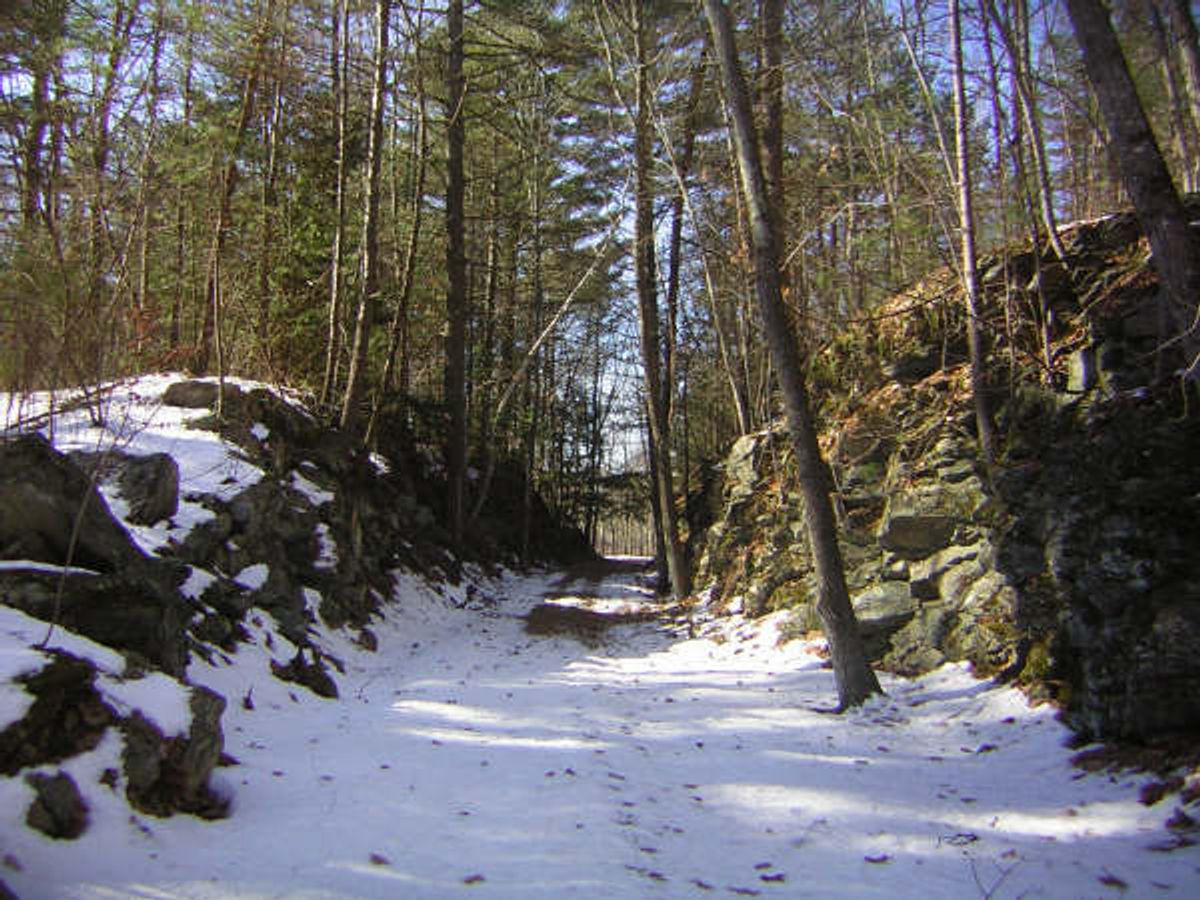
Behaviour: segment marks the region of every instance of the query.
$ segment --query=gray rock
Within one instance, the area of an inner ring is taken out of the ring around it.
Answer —
[[[743,436],[737,439],[727,456],[724,466],[729,501],[746,498],[753,494],[754,487],[759,477],[757,469],[759,451],[763,436],[757,433]]]
[[[917,602],[911,595],[906,584],[899,582],[884,582],[857,595],[852,600],[861,635],[870,657],[882,656],[887,649],[889,638],[912,618],[917,609]]]
[[[980,555],[982,548],[981,542],[967,546],[952,546],[936,553],[932,556],[912,563],[909,573],[910,585],[913,596],[922,599],[935,599],[940,595],[939,582],[944,574],[963,563],[977,559]]]
[[[125,745],[122,762],[126,778],[126,793],[130,803],[140,810],[155,815],[166,816],[178,811],[193,813],[208,818],[219,817],[225,813],[226,802],[211,792],[208,780],[222,753],[224,741],[220,720],[226,705],[224,698],[203,687],[193,687],[190,699],[192,718],[187,735],[164,735],[156,725],[136,710],[124,723]]]
[[[118,481],[121,493],[130,506],[128,520],[136,524],[152,525],[160,521],[172,518],[178,510],[179,474],[178,465],[170,455],[158,453],[139,457],[127,457],[120,466]]]
[[[215,407],[218,394],[219,383],[206,381],[192,380],[172,383],[164,392],[162,400],[165,405],[193,409],[211,409]],[[224,397],[226,402],[234,398],[240,398],[242,392],[235,384],[224,384]]]
[[[971,460],[962,459],[949,462],[937,468],[937,476],[941,481],[951,484],[956,484],[962,482],[976,474],[975,464]]]
[[[1089,346],[1080,349],[1070,355],[1068,362],[1067,392],[1074,394],[1080,394],[1091,390],[1097,383],[1096,359],[1094,349]]]
[[[0,558],[27,559],[61,565],[69,563],[102,572],[144,571],[147,557],[134,544],[126,531],[112,516],[105,501],[84,472],[39,435],[25,435],[0,441]]]
[[[949,546],[960,526],[970,524],[987,497],[981,481],[972,475],[956,483],[924,480],[910,487],[896,490],[889,496],[879,527],[878,539],[881,547],[911,559],[921,559]],[[906,474],[901,468],[889,475],[889,481],[894,484],[902,481]]]
[[[912,559],[919,559],[948,546],[959,523],[956,517],[935,513],[897,512],[886,515],[878,534],[879,543],[883,548]]]
[[[0,593],[5,603],[38,618],[56,621],[64,627],[118,650],[128,651],[173,675],[182,675],[187,662],[186,625],[189,610],[177,592],[148,580],[131,578],[123,574],[58,576],[41,572],[10,570],[0,573]]]
[[[36,795],[28,810],[26,821],[29,826],[55,839],[74,839],[83,834],[89,823],[89,810],[70,774],[60,771],[54,777],[34,772],[24,779],[34,790]]]
[[[219,761],[224,745],[224,738],[220,720],[227,704],[225,698],[202,686],[196,686],[191,689],[190,706],[192,720],[189,729],[187,743],[179,759],[180,783],[184,796],[188,798],[195,798],[206,788],[210,774]]]
[[[107,729],[116,719],[116,714],[103,701],[94,686],[95,670],[91,663],[56,650],[53,659],[40,671],[18,677],[17,681],[35,699],[22,718],[7,725],[0,733],[0,775],[12,776],[24,768],[59,762],[93,749],[99,744]]]

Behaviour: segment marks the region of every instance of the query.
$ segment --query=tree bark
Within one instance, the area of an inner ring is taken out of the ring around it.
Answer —
[[[445,373],[445,397],[449,418],[448,444],[446,458],[448,481],[447,515],[452,537],[455,542],[461,541],[466,520],[466,461],[467,455],[466,364],[467,284],[464,205],[465,185],[463,157],[465,138],[463,107],[465,98],[463,0],[449,0],[447,11],[449,51],[447,61],[447,147],[448,151],[446,204],[447,262],[448,287],[446,296],[447,322]]]
[[[655,488],[660,508],[663,542],[671,588],[676,600],[686,597],[691,591],[690,574],[678,532],[678,516],[675,503],[671,453],[670,425],[664,396],[671,388],[663,379],[657,287],[652,175],[653,159],[653,130],[649,56],[653,38],[647,14],[640,2],[635,2],[634,35],[636,68],[634,109],[635,221],[635,264],[640,326],[640,346],[646,385],[646,398],[656,478]]]
[[[754,257],[756,293],[770,351],[782,393],[805,506],[805,520],[818,583],[817,611],[823,623],[831,654],[841,710],[856,706],[881,690],[866,656],[846,584],[830,496],[832,478],[820,451],[804,378],[803,361],[784,308],[779,273],[778,229],[769,204],[747,88],[740,69],[729,11],[720,0],[704,0],[704,7],[726,89],[731,129],[735,137],[741,186],[747,200]]]
[[[1188,0],[1165,0],[1180,58],[1193,127],[1200,135],[1200,36]],[[1194,159],[1192,163],[1191,179],[1200,183],[1200,159]]]
[[[1170,46],[1171,42],[1167,27],[1156,3],[1152,1],[1146,4],[1151,21],[1151,30],[1158,55],[1170,118],[1172,135],[1184,191],[1195,190],[1194,150],[1196,134],[1191,116],[1187,108],[1187,90],[1181,86],[1172,57]]]
[[[253,113],[263,61],[263,53],[270,31],[270,24],[274,17],[274,0],[264,0],[264,9],[257,27],[252,58],[248,64],[248,71],[244,79],[239,113],[234,132],[234,142],[217,178],[219,194],[216,220],[210,247],[206,279],[204,316],[199,347],[193,361],[194,374],[207,374],[214,345],[220,357],[221,321],[220,258],[224,251],[231,216],[232,200],[239,176],[238,159],[248,125]],[[223,369],[219,358],[218,369]]]
[[[986,0],[987,12],[995,23],[1013,67],[1013,82],[1017,92],[1017,103],[1030,138],[1030,145],[1033,154],[1041,216],[1047,231],[1047,237],[1057,257],[1065,266],[1067,262],[1066,250],[1059,235],[1044,139],[1027,57],[1008,23],[1002,19],[993,0]],[[1021,22],[1021,45],[1027,43],[1028,22]]]
[[[330,285],[324,372],[320,394],[320,403],[323,407],[332,400],[340,351],[341,333],[341,291],[343,246],[345,223],[346,140],[347,136],[349,43],[346,37],[348,26],[348,0],[335,0],[331,18],[332,33],[331,38],[330,69],[337,137],[335,153],[335,209],[334,232],[331,252]]]
[[[374,55],[371,106],[368,134],[367,167],[364,183],[364,211],[360,268],[361,286],[354,330],[350,366],[341,410],[340,427],[348,432],[357,430],[361,417],[361,400],[366,377],[369,342],[380,286],[380,264],[378,242],[380,203],[380,178],[383,150],[383,109],[386,97],[388,43],[389,39],[390,0],[376,0],[374,19]]]
[[[759,24],[761,31],[761,51],[760,91],[763,113],[761,139],[761,148],[768,200],[772,205],[773,217],[779,228],[778,241],[781,249],[787,246],[784,179],[783,102],[783,32],[784,0],[759,0]],[[787,294],[789,283],[788,273],[785,265],[780,272],[782,291]]]
[[[980,451],[984,461],[990,468],[995,458],[995,437],[987,390],[983,341],[979,317],[979,282],[976,259],[972,188],[967,123],[968,114],[965,92],[959,0],[948,0],[956,148],[957,199],[959,208],[961,257],[972,390]]]
[[[389,332],[389,344],[384,367],[372,405],[372,410],[364,441],[370,446],[375,438],[383,401],[390,390],[398,353],[407,356],[407,345],[409,312],[422,224],[428,160],[427,103],[422,72],[422,25],[419,19],[414,33],[417,105],[410,163],[415,170],[410,199],[411,222],[400,270],[401,282],[397,302]]]
[[[1200,333],[1197,328],[1197,304],[1200,297],[1200,238],[1193,230],[1145,114],[1106,9],[1092,0],[1066,0],[1067,9],[1083,55],[1085,67],[1109,133],[1110,149],[1150,244],[1154,263],[1166,292],[1169,316],[1192,363],[1188,374],[1194,374],[1200,361]]]
[[[178,351],[182,338],[183,317],[185,305],[186,266],[187,206],[184,187],[180,185],[176,198],[175,245],[175,272],[176,282],[173,294],[168,343],[171,352]],[[182,62],[184,71],[182,89],[183,118],[181,131],[184,150],[190,147],[190,137],[193,99],[192,91],[194,60],[194,34],[189,28],[184,37],[183,57]]]

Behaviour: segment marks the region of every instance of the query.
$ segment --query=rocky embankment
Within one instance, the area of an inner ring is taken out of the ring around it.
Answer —
[[[43,631],[42,622],[101,645],[106,662],[32,638],[0,671],[0,688],[18,693],[0,724],[0,776],[24,776],[35,794],[26,821],[53,837],[74,838],[87,826],[88,790],[122,790],[133,809],[159,816],[179,811],[210,817],[223,816],[229,801],[209,789],[209,775],[223,761],[222,710],[233,701],[188,680],[189,662],[199,659],[218,665],[250,638],[251,618],[268,616],[281,640],[268,650],[273,675],[323,697],[336,697],[340,662],[318,640],[321,630],[343,629],[373,651],[372,615],[395,595],[397,572],[437,584],[460,583],[465,559],[485,564],[516,560],[515,529],[495,523],[519,521],[521,513],[506,506],[525,492],[500,477],[465,553],[453,546],[437,512],[439,477],[430,456],[395,445],[384,455],[367,453],[357,442],[322,424],[297,403],[261,386],[227,384],[218,417],[216,382],[161,378],[109,390],[175,424],[169,436],[117,408],[93,407],[91,431],[102,436],[96,449],[60,453],[44,434],[53,430],[49,418],[36,419],[0,440],[0,613],[7,606],[10,637]],[[123,739],[122,767],[104,774],[104,786],[78,785],[55,765],[96,748],[112,729]],[[560,525],[536,502],[529,532],[545,558],[566,561],[591,554],[580,533]],[[139,686],[155,681],[153,695],[175,694],[181,713],[169,727],[138,706]]]
[[[985,323],[990,339],[989,371],[1002,444],[991,471],[980,462],[968,383],[960,294],[949,272],[932,276],[816,357],[813,372],[827,429],[823,437],[833,473],[848,580],[867,644],[879,666],[905,675],[925,672],[948,660],[969,660],[980,675],[1016,680],[1035,696],[1061,703],[1068,723],[1084,737],[1145,741],[1200,729],[1200,471],[1195,464],[1200,418],[1194,385],[1185,388],[1177,375],[1186,365],[1161,330],[1157,284],[1137,222],[1128,214],[1065,229],[1070,268],[1024,249],[984,259]],[[820,626],[812,607],[811,567],[786,435],[777,425],[740,438],[689,505],[693,550],[710,606],[756,613],[791,608],[797,634]]]

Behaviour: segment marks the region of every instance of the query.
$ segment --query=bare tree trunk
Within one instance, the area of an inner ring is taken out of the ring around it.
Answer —
[[[670,162],[678,193],[672,200],[672,227],[669,246],[668,309],[669,322],[675,321],[682,256],[682,215],[685,211],[692,225],[704,278],[705,289],[722,366],[731,393],[740,434],[745,434],[752,430],[749,398],[745,380],[741,376],[743,370],[735,358],[720,305],[707,251],[703,244],[699,219],[688,192],[688,182],[691,172],[704,71],[707,65],[707,50],[694,69],[690,86],[680,151],[677,155],[672,146],[670,135],[657,116],[655,120],[661,142]],[[676,384],[676,375],[668,369],[668,382]],[[668,340],[674,342],[675,338],[669,335]]]
[[[64,42],[60,39],[65,30],[66,4],[48,4],[34,16],[31,29],[37,38],[25,63],[29,70],[31,81],[31,114],[21,148],[22,164],[21,173],[22,177],[21,210],[23,224],[31,225],[43,218],[50,219],[54,215],[53,205],[46,190],[50,181],[43,158],[46,147],[46,138],[53,118],[50,97],[51,85],[62,65],[61,55]]]
[[[283,124],[283,93],[281,81],[277,78],[274,83],[270,114],[264,124],[267,130],[267,162],[264,174],[261,195],[261,213],[262,245],[259,249],[259,292],[258,337],[263,359],[269,368],[272,354],[270,333],[272,297],[271,278],[273,252],[275,244],[275,223],[278,201],[277,181],[279,162],[279,134]]]
[[[1180,58],[1192,122],[1197,134],[1200,135],[1200,37],[1188,0],[1165,0]],[[1200,183],[1200,158],[1192,159],[1191,183]]]
[[[1067,266],[1066,250],[1058,233],[1057,220],[1053,204],[1053,192],[1050,180],[1049,168],[1036,99],[1026,53],[1022,51],[1021,44],[1025,43],[1028,33],[1027,12],[1024,5],[1027,0],[1017,0],[1016,8],[1020,17],[1020,45],[1009,24],[1002,19],[993,0],[986,0],[987,10],[996,25],[1012,64],[1021,114],[1028,132],[1034,160],[1040,208],[1048,239],[1058,259]]]
[[[182,322],[186,296],[185,255],[187,225],[185,192],[181,185],[177,197],[175,247],[175,272],[176,282],[173,294],[168,343],[172,351],[178,350],[182,337]],[[182,131],[184,148],[190,147],[190,138],[192,106],[193,54],[194,36],[189,28],[184,40],[183,59],[184,73],[182,89],[183,115]]]
[[[686,597],[691,592],[691,580],[678,531],[678,517],[675,503],[671,457],[670,426],[664,396],[670,388],[664,381],[660,363],[661,343],[657,294],[656,259],[652,181],[653,151],[652,95],[650,81],[650,54],[654,39],[646,12],[640,2],[634,2],[634,36],[636,65],[634,110],[635,122],[635,267],[639,312],[641,353],[646,386],[646,400],[656,472],[656,490],[660,507],[663,543],[672,591],[677,600]]]
[[[1196,134],[1188,110],[1185,96],[1186,90],[1180,85],[1170,50],[1170,41],[1166,25],[1155,2],[1151,0],[1146,4],[1151,20],[1151,29],[1158,53],[1170,118],[1172,135],[1184,191],[1195,190],[1195,175],[1193,160]]]
[[[687,200],[687,181],[691,173],[706,58],[705,53],[692,74],[683,120],[683,128],[678,156],[670,151],[669,136],[660,128],[660,137],[671,159],[679,191],[673,198],[671,204],[671,227],[668,245],[668,273],[666,290],[667,330],[664,352],[664,389],[663,401],[668,421],[673,420],[673,386],[677,383],[676,362],[677,327],[679,312],[679,292],[681,276],[683,219]]]
[[[374,16],[374,48],[373,77],[363,204],[364,210],[361,259],[361,286],[354,330],[350,364],[340,417],[340,427],[348,432],[357,430],[361,417],[361,402],[367,371],[369,341],[380,287],[380,264],[378,242],[380,203],[380,179],[383,151],[383,115],[386,98],[387,65],[391,0],[376,0]]]
[[[1200,296],[1200,239],[1191,228],[1188,217],[1161,154],[1105,8],[1091,0],[1066,0],[1067,9],[1083,54],[1085,67],[1108,129],[1111,151],[1150,244],[1154,263],[1166,292],[1169,314],[1188,356],[1193,358],[1188,374],[1194,374],[1200,362],[1200,332],[1197,327],[1197,303]]]
[[[414,280],[422,223],[428,159],[427,100],[424,87],[422,53],[422,21],[424,8],[422,3],[413,35],[414,49],[414,66],[416,73],[417,109],[411,163],[415,169],[410,200],[411,223],[400,274],[401,281],[397,305],[389,332],[389,346],[366,433],[365,442],[371,446],[375,437],[381,408],[385,397],[391,388],[397,353],[407,355],[409,308]]]
[[[274,16],[274,0],[264,0],[265,8],[258,24],[253,53],[244,82],[239,114],[234,129],[234,142],[227,159],[219,170],[218,183],[219,195],[217,213],[209,255],[205,294],[205,309],[200,345],[193,362],[193,369],[196,374],[207,374],[215,341],[219,343],[221,322],[220,259],[225,247],[231,214],[232,199],[239,177],[238,158],[247,128],[253,113],[263,61],[263,53]],[[225,374],[219,360],[219,376]]]
[[[1001,104],[1001,91],[990,21],[985,15],[983,23],[985,55],[992,114],[993,168],[994,204],[1000,220],[1000,233],[1006,283],[1004,287],[1005,323],[1009,361],[1008,382],[1010,394],[1014,390],[1017,368],[1016,344],[1013,325],[1013,299],[1008,282],[1009,274],[1009,246],[1011,242],[1009,205],[1008,200],[1011,183],[1006,176],[1005,135],[1004,115]]]
[[[347,136],[349,45],[346,34],[348,27],[348,0],[335,0],[331,18],[332,30],[330,68],[337,134],[334,232],[331,255],[329,306],[324,374],[320,394],[320,403],[323,407],[332,400],[341,342],[341,297],[342,265],[346,199],[346,140]]]
[[[463,104],[465,99],[463,12],[463,0],[449,0],[447,11],[449,51],[447,62],[447,185],[445,218],[447,237],[447,326],[445,376],[445,400],[449,415],[448,445],[446,459],[448,479],[447,515],[452,537],[456,543],[461,540],[466,521],[466,472],[467,450],[466,393],[466,347],[467,293],[464,202],[465,186],[463,159],[465,132]]]
[[[726,87],[731,128],[736,142],[741,186],[749,206],[756,275],[756,293],[775,370],[781,388],[805,506],[805,520],[818,583],[817,609],[828,637],[841,710],[859,705],[881,689],[866,657],[846,584],[831,500],[832,478],[820,451],[805,384],[803,362],[784,308],[779,275],[778,227],[772,219],[746,85],[740,69],[729,12],[721,0],[704,0],[704,7]]]
[[[149,297],[150,275],[150,249],[156,192],[152,186],[156,181],[156,143],[159,108],[161,97],[161,80],[160,65],[164,40],[165,0],[156,0],[151,54],[147,79],[147,122],[141,166],[138,210],[139,224],[138,281],[134,296],[134,304],[136,313],[134,351],[139,363],[144,349],[144,337],[145,310]]]
[[[966,107],[959,0],[948,0],[956,148],[956,162],[963,286],[966,309],[966,323],[971,373],[971,382],[980,450],[985,463],[990,467],[995,459],[995,434],[987,393],[984,351],[979,315],[979,281],[976,262],[975,234],[967,123],[968,111]]]
[[[783,66],[783,32],[784,0],[758,0],[761,37],[760,94],[763,112],[761,138],[761,146],[768,201],[772,204],[774,220],[779,228],[778,239],[781,250],[787,246],[787,225],[786,196],[784,187]],[[783,265],[780,272],[781,287],[786,298],[790,282],[787,266]]]

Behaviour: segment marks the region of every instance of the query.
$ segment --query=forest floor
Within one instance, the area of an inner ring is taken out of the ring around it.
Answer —
[[[1073,765],[1068,733],[1049,706],[1030,707],[1018,691],[975,680],[962,666],[948,666],[916,681],[884,679],[887,695],[843,716],[829,715],[835,687],[816,642],[778,643],[778,618],[644,621],[655,605],[641,567],[627,561],[604,570],[472,576],[474,587],[448,588],[401,576],[373,654],[331,631],[322,640],[345,664],[338,700],[325,700],[269,676],[267,659],[287,651],[269,616],[252,614],[253,640],[226,663],[192,662],[188,677],[226,695],[226,750],[238,763],[218,770],[213,780],[232,801],[230,818],[210,822],[183,815],[164,820],[133,813],[118,793],[90,790],[92,826],[76,841],[53,841],[22,826],[29,789],[17,778],[0,782],[0,844],[5,882],[21,898],[180,898],[703,897],[707,896],[949,898],[1193,896],[1200,879],[1200,852],[1163,825],[1174,809],[1170,798],[1150,807],[1138,802],[1149,775],[1082,771]],[[571,633],[530,634],[524,616],[547,603],[583,606],[602,616],[631,617],[578,639]],[[82,786],[119,763],[120,738],[111,732],[96,750],[63,765]],[[0,634],[12,638],[38,625],[5,608]],[[63,635],[74,653],[109,653],[81,639]]]

